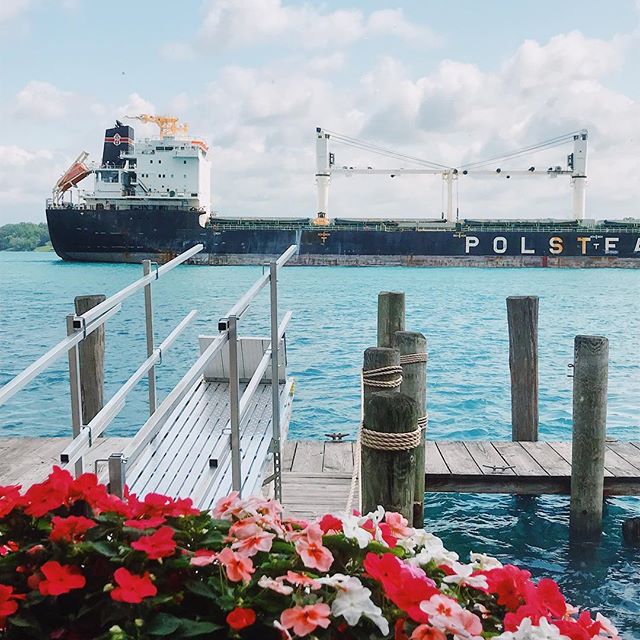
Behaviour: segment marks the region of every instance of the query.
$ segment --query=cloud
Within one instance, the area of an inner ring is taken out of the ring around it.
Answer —
[[[392,36],[405,40],[419,41],[422,45],[441,42],[429,28],[412,24],[405,17],[401,9],[388,9],[375,11],[367,15],[356,9],[342,9],[327,11],[309,4],[297,5],[284,5],[281,0],[249,0],[241,2],[234,0],[213,0],[208,5],[199,37],[200,45],[211,50],[251,46],[280,41],[295,42],[308,49],[320,49],[332,46],[344,47],[368,36]]]
[[[15,101],[15,113],[20,118],[54,120],[65,116],[73,102],[73,96],[71,92],[61,90],[48,82],[32,80],[17,94]]]
[[[27,12],[31,4],[31,0],[3,0],[0,3],[0,25],[5,24]]]

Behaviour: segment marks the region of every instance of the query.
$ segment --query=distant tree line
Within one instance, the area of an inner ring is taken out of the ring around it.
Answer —
[[[27,223],[7,224],[0,227],[0,251],[6,250],[13,251],[30,251],[45,245],[49,242],[49,235],[46,223]]]

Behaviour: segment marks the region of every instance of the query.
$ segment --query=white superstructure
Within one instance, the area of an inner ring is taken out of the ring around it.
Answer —
[[[211,165],[208,155],[208,147],[202,140],[189,137],[186,125],[177,125],[177,118],[143,115],[135,118],[148,122],[154,122],[160,126],[160,136],[134,141],[132,128],[117,121],[115,127],[106,131],[102,164],[92,163],[83,164],[87,154],[83,154],[59,181],[54,192],[54,201],[62,202],[63,193],[92,172],[94,179],[94,188],[80,191],[79,196],[86,206],[94,209],[174,208],[200,211],[209,215],[211,198]]]

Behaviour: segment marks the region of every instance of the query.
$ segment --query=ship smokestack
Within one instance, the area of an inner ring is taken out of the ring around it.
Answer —
[[[115,127],[106,129],[102,157],[102,166],[124,167],[125,161],[120,158],[121,153],[132,153],[134,149],[134,131],[132,127],[123,124],[117,120]]]

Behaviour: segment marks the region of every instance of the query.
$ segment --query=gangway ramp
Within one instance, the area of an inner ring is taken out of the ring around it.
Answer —
[[[273,481],[272,495],[281,498],[281,457],[282,441],[287,432],[292,409],[293,381],[286,376],[286,331],[291,318],[291,311],[279,317],[277,280],[280,269],[297,253],[298,247],[293,245],[267,268],[249,289],[218,322],[216,334],[200,336],[200,355],[180,380],[159,404],[156,383],[159,367],[178,337],[196,316],[197,310],[190,311],[156,347],[151,289],[155,281],[202,250],[202,245],[197,245],[162,266],[144,260],[143,277],[83,313],[67,315],[67,336],[0,389],[0,407],[56,361],[66,356],[69,362],[69,382],[73,439],[57,438],[30,444],[30,468],[16,467],[17,480],[26,486],[39,480],[53,458],[75,474],[95,470],[113,494],[123,495],[126,489],[140,496],[153,492],[176,497],[190,497],[199,508],[208,509],[220,497],[234,490],[244,495],[260,493],[264,484]],[[145,294],[145,317],[147,357],[93,417],[83,418],[83,396],[84,382],[101,379],[98,372],[80,366],[80,347],[92,334],[120,311],[125,300],[142,289]],[[136,416],[137,424],[142,425],[131,438],[113,438],[106,430],[123,409],[132,390],[147,377],[149,386],[149,417]],[[265,288],[270,296],[269,337],[239,336],[240,322],[254,299]],[[13,445],[1,448],[10,451]]]

